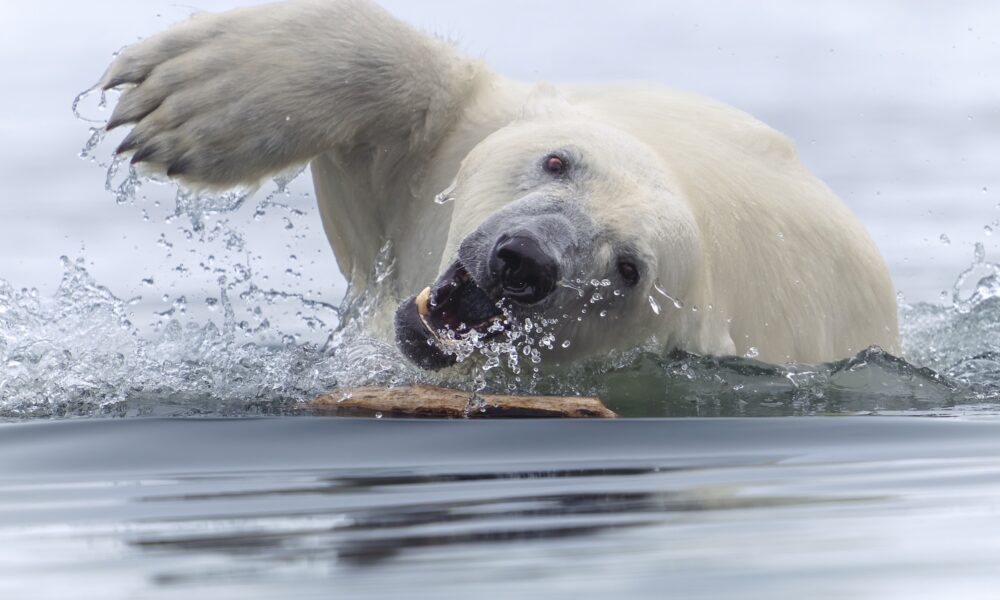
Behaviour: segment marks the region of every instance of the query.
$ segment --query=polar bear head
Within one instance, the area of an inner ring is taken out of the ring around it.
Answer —
[[[396,314],[397,344],[412,361],[425,368],[440,369],[456,361],[448,345],[468,334],[488,338],[530,320],[548,322],[556,340],[552,351],[568,361],[650,338],[660,332],[650,326],[655,316],[648,298],[662,289],[675,297],[683,297],[692,284],[700,259],[700,242],[694,216],[658,155],[635,137],[572,110],[565,115],[549,110],[517,121],[490,135],[466,156],[453,184],[445,193],[454,204],[451,225],[439,278],[418,297],[402,302]]]

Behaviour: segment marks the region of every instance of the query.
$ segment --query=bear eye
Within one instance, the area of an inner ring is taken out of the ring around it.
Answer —
[[[626,260],[618,261],[617,267],[618,271],[625,283],[629,287],[634,287],[639,282],[640,276],[639,271],[635,264]]]
[[[553,154],[549,154],[542,160],[542,167],[545,172],[554,175],[562,175],[568,170],[568,161],[557,155]]]

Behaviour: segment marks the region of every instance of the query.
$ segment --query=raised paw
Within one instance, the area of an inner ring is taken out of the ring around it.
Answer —
[[[288,77],[307,48],[295,47],[299,40],[292,35],[283,35],[282,26],[294,26],[301,13],[279,5],[238,10],[220,14],[203,14],[122,51],[99,82],[102,89],[123,88],[122,94],[106,126],[109,131],[127,124],[134,127],[115,151],[120,154],[131,153],[131,162],[201,185],[226,186],[252,182],[310,157],[305,149],[311,127],[306,126],[301,112],[309,107],[281,95],[293,87]],[[295,82],[306,87],[308,81]]]

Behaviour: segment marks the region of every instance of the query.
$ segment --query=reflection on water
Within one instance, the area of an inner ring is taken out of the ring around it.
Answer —
[[[796,419],[573,422],[394,422],[341,419],[80,421],[0,426],[0,452],[14,462],[0,474],[0,566],[7,597],[61,597],[88,580],[101,583],[73,597],[251,598],[312,596],[461,598],[466,597],[660,597],[667,587],[680,597],[721,598],[738,588],[750,598],[794,598],[820,588],[830,597],[928,597],[955,588],[983,598],[999,583],[1000,542],[985,533],[1000,526],[994,504],[1000,489],[1000,421],[847,418]],[[171,450],[132,462],[128,455],[165,446]]]
[[[509,543],[592,535],[613,529],[657,525],[674,513],[733,510],[856,501],[863,498],[784,497],[762,495],[742,497],[736,485],[686,490],[618,491],[618,486],[631,488],[635,477],[682,470],[680,468],[620,468],[460,474],[325,477],[311,487],[267,488],[245,491],[145,497],[137,501],[178,502],[213,502],[284,497],[291,495],[358,494],[387,493],[401,500],[412,498],[417,501],[374,507],[353,507],[332,514],[286,515],[283,526],[253,527],[256,520],[229,514],[221,519],[232,524],[235,519],[243,523],[206,532],[196,523],[174,520],[170,531],[137,535],[127,543],[143,550],[217,552],[236,556],[259,555],[274,559],[274,552],[323,557],[358,566],[373,566],[412,551],[470,544]],[[538,480],[548,480],[544,488],[585,488],[591,484],[597,491],[534,493],[530,489]],[[462,481],[466,499],[451,496],[430,502],[418,501],[430,492],[448,493]],[[483,490],[496,495],[480,497],[478,483],[500,481],[514,484],[501,488],[483,485]],[[219,485],[203,479],[202,485]],[[641,487],[654,482],[640,481]]]

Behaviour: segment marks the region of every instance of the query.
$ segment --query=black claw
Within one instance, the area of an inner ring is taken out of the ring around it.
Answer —
[[[105,131],[110,131],[128,122],[124,119],[120,118],[113,118],[109,120],[105,126]]]
[[[147,160],[153,157],[154,154],[158,151],[158,147],[154,144],[149,144],[141,148],[135,153],[131,159],[130,164],[136,164]]]
[[[141,82],[138,78],[130,76],[126,74],[124,75],[120,75],[110,80],[102,86],[102,90],[105,91],[124,85],[136,83],[136,84]]]
[[[131,133],[126,136],[116,149],[114,154],[122,154],[130,151],[135,149],[138,144],[138,137]]]
[[[178,159],[168,167],[166,173],[168,177],[173,177],[182,176],[188,172],[190,168],[190,161],[183,159]]]
[[[128,82],[124,78],[120,77],[117,77],[110,80],[102,86],[102,90],[106,91],[124,84]]]

